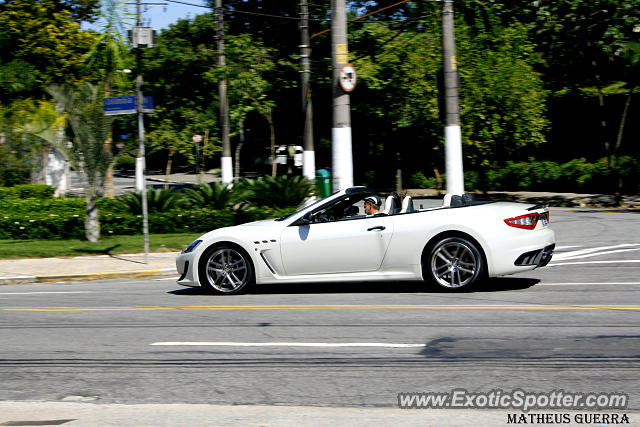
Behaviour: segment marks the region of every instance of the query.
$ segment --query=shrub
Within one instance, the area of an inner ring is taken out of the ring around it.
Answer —
[[[37,214],[22,214],[0,215],[0,239],[55,239],[84,238],[84,214]],[[218,228],[234,225],[234,211],[217,211],[206,209],[155,213],[149,215],[149,229],[151,233],[205,232]],[[123,235],[142,234],[142,216],[126,213],[100,212],[100,218],[101,228],[103,235]]]
[[[298,209],[294,207],[282,208],[256,207],[250,205],[249,207],[238,209],[235,214],[235,223],[238,224],[268,219],[272,219],[286,216],[295,213]]]
[[[255,180],[242,180],[236,184],[238,191],[245,191],[246,201],[254,206],[267,206],[271,208],[281,208],[296,207],[303,203],[306,199],[315,193],[315,189],[312,182],[301,176],[294,176],[285,175],[277,177],[266,177]]]
[[[542,191],[608,193],[612,192],[615,188],[617,173],[622,181],[623,186],[622,190],[630,194],[638,193],[640,184],[640,164],[634,157],[622,156],[617,161],[617,171],[612,169],[607,158],[603,158],[590,164],[585,158],[575,159],[562,164],[552,161],[538,161],[532,158],[525,162],[508,161],[505,165],[499,168],[489,168],[479,171],[465,171],[465,187],[467,191],[482,190],[505,191]],[[411,183],[417,187],[424,188],[435,188],[435,178],[427,178],[421,171],[411,175]]]
[[[30,198],[45,199],[52,198],[56,188],[53,186],[41,184],[22,184],[20,185],[16,185],[12,187],[0,187],[0,199],[25,199]]]
[[[244,200],[248,192],[247,186],[230,186],[218,183],[208,184],[199,185],[192,189],[184,189],[184,197],[185,205],[194,208],[225,209],[230,208]]]
[[[173,210],[179,208],[183,205],[184,197],[181,193],[172,189],[165,190],[159,189],[152,190],[150,188],[147,192],[147,207],[149,213],[156,212],[164,212]],[[133,214],[138,214],[142,212],[142,201],[141,192],[132,192],[115,198],[110,207],[116,211],[127,212]]]
[[[414,188],[430,188],[434,189],[437,188],[437,182],[435,177],[426,177],[423,172],[418,172],[411,175],[410,180],[410,185]]]

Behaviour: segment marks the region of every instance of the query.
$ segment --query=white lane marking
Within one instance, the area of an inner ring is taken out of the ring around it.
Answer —
[[[554,260],[572,259],[588,257],[601,255],[614,252],[606,252],[612,250],[621,250],[621,248],[628,248],[625,250],[636,250],[640,249],[640,243],[633,243],[631,244],[622,244],[611,246],[594,247],[585,249],[560,253],[554,255]]]
[[[424,348],[427,344],[381,343],[362,342],[358,343],[329,343],[307,342],[157,342],[149,344],[156,346],[222,346],[245,347],[371,347],[394,348]]]
[[[88,293],[92,293],[92,291],[35,291],[33,292],[18,292],[4,293],[0,293],[0,295],[21,295],[42,294],[69,294]]]
[[[567,285],[640,285],[640,282],[551,282],[547,283],[543,282],[536,285],[537,286],[543,286],[550,285],[554,286]]]
[[[158,281],[170,281],[168,280],[175,281],[176,281],[180,278],[178,277],[170,277],[166,278],[156,278],[151,280]]]
[[[556,266],[572,265],[585,264],[606,264],[629,263],[640,263],[640,260],[608,260],[604,261],[587,261],[571,262],[555,263],[551,263],[547,265],[547,267]]]

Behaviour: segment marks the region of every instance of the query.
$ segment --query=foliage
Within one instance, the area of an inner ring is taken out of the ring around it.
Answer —
[[[273,178],[269,176],[254,180],[244,179],[239,182],[235,185],[240,191],[247,190],[246,201],[253,206],[265,206],[273,208],[281,208],[296,207],[303,203],[307,198],[314,194],[315,190],[313,183],[301,176],[286,175]]]
[[[609,166],[609,158],[604,158],[592,163],[588,162],[583,158],[576,159],[563,163],[545,160],[540,161],[530,157],[527,161],[507,161],[503,167],[486,168],[481,175],[478,171],[465,171],[465,187],[467,191],[537,191],[560,192],[593,193],[607,193],[611,182],[617,175]],[[640,190],[640,162],[636,159],[628,156],[624,156],[618,159],[620,165],[619,172],[623,182],[623,192],[629,194],[637,194]],[[427,177],[422,171],[412,175],[411,182],[416,188],[435,188],[436,182],[435,177]],[[446,175],[442,174],[442,179],[446,179]]]
[[[14,151],[9,148],[6,144],[0,144],[0,186],[12,186],[28,182],[29,176],[29,166],[23,161],[21,161]]]
[[[231,186],[219,183],[205,184],[199,185],[192,189],[184,189],[185,202],[186,206],[213,209],[225,209],[232,208],[236,205],[244,201],[248,191],[246,187],[240,186]]]
[[[82,172],[87,182],[86,197],[87,202],[86,209],[85,231],[88,241],[97,241],[100,237],[100,226],[96,204],[99,192],[103,189],[106,174],[113,157],[110,151],[104,149],[104,141],[111,138],[111,131],[112,117],[104,114],[102,102],[102,92],[98,86],[85,83],[77,89],[61,86],[51,86],[47,89],[65,112],[73,134],[73,141],[70,148],[61,140],[57,138],[50,141],[57,149],[66,154],[72,166],[77,170]]]
[[[147,204],[148,212],[150,213],[171,211],[180,207],[183,203],[183,195],[175,190],[148,189],[146,193],[147,195]],[[125,212],[133,214],[141,214],[142,210],[142,199],[141,192],[132,192],[116,198],[113,203],[113,208],[117,211]]]
[[[126,74],[120,71],[126,68],[128,53],[127,47],[122,36],[124,32],[124,16],[126,12],[126,3],[122,0],[103,0],[103,7],[100,14],[101,18],[101,29],[84,58],[86,68],[91,71],[92,77],[105,85],[106,96],[110,96],[111,90],[118,87],[123,87],[127,85]]]
[[[7,199],[38,199],[36,203],[41,203],[43,199],[48,199],[52,198],[56,188],[53,186],[41,184],[24,184],[22,185],[17,185],[9,187],[0,187],[0,200]],[[37,210],[37,205],[32,207]]]
[[[82,238],[84,234],[84,216],[82,212],[76,213],[23,213],[19,214],[0,212],[0,239],[55,239]],[[149,215],[149,229],[151,233],[205,232],[218,228],[234,225],[234,213],[230,211],[216,211],[208,209],[163,212],[157,212]],[[142,229],[142,216],[128,213],[103,212],[100,219],[102,232],[106,235],[117,235],[140,234]]]
[[[545,133],[548,123],[544,115],[546,96],[540,76],[534,72],[531,61],[534,46],[527,39],[526,26],[516,23],[505,27],[495,28],[480,34],[472,31],[472,27],[461,25],[457,38],[461,79],[463,87],[461,99],[461,117],[466,156],[475,165],[485,167],[496,162],[500,164],[516,156],[534,152],[545,140]]]
[[[11,91],[43,88],[52,83],[71,83],[79,81],[83,54],[87,51],[96,35],[80,30],[80,24],[75,22],[71,10],[60,7],[58,2],[51,0],[34,1],[30,0],[14,0],[1,5],[0,14],[0,53],[0,68],[5,64],[10,68],[0,71],[0,75],[11,76],[18,79],[9,86]],[[34,78],[33,84],[19,85],[23,77],[17,70],[30,70],[32,74],[25,74],[26,79]],[[0,90],[0,99],[6,98],[3,86]]]

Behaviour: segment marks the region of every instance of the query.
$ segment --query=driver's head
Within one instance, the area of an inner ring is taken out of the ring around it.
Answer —
[[[363,199],[364,203],[364,209],[366,214],[368,215],[378,213],[380,209],[381,203],[382,203],[380,198],[379,197],[375,195],[370,195],[372,196],[368,196]]]

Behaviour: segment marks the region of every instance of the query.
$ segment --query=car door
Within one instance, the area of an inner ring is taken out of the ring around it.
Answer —
[[[287,275],[294,275],[361,272],[374,271],[380,268],[393,233],[393,222],[391,217],[383,215],[379,216],[288,226],[283,230],[280,241],[283,264]]]

